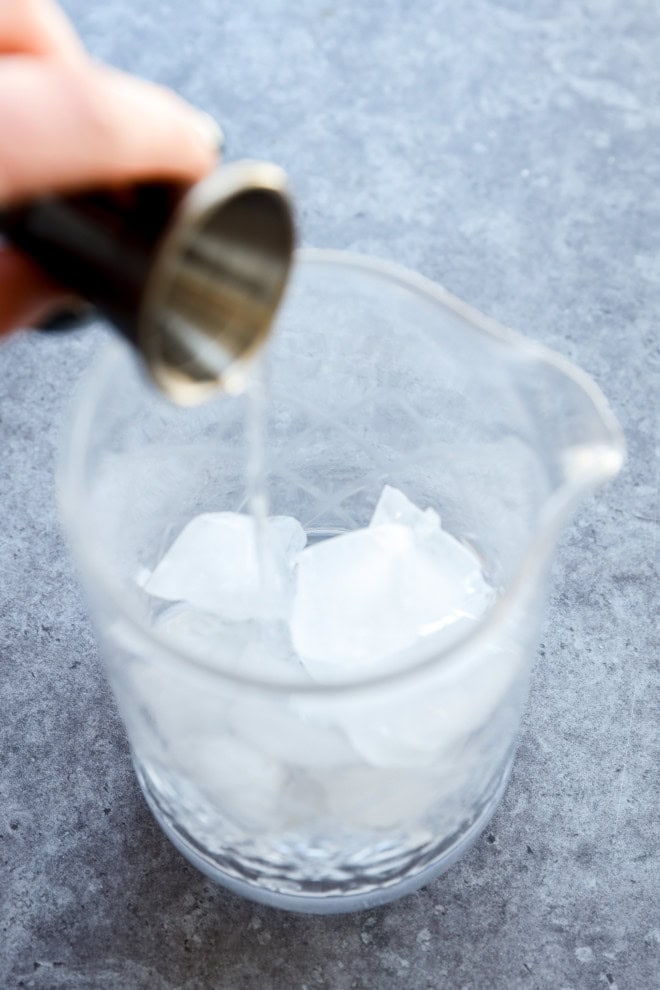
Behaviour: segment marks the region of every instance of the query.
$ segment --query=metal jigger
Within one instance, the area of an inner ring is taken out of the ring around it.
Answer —
[[[231,385],[232,372],[254,353],[266,339],[288,277],[294,245],[294,226],[285,173],[274,164],[245,161],[223,166],[195,185],[145,184],[122,190],[37,199],[0,213],[0,231],[62,285],[93,305],[137,348],[159,388],[180,405],[198,404],[218,389]]]

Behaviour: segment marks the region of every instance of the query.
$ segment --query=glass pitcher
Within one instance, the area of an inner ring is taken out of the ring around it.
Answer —
[[[211,616],[197,616],[192,628],[176,609],[159,609],[144,589],[144,579],[188,521],[203,512],[246,511],[246,464],[250,419],[245,397],[224,395],[195,410],[179,410],[149,387],[125,346],[116,341],[86,376],[68,434],[60,471],[60,510],[82,574],[112,685],[129,737],[137,775],[147,802],[167,835],[190,861],[218,882],[252,899],[288,909],[324,913],[365,908],[411,892],[446,869],[478,836],[499,802],[510,771],[546,594],[545,571],[559,531],[579,499],[619,471],[625,450],[620,429],[597,386],[568,360],[487,319],[431,282],[393,265],[336,251],[300,251],[271,342],[265,473],[271,513],[300,519],[311,542],[365,526],[385,484],[401,489],[418,507],[436,509],[449,533],[476,552],[497,598],[480,622],[449,646],[441,636],[427,635],[385,670],[353,671],[334,683],[318,683],[259,641],[258,623],[237,637],[224,635]]]

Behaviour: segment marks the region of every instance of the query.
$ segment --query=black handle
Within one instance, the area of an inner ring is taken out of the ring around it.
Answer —
[[[0,231],[19,249],[27,254],[62,285],[91,303],[113,322],[129,340],[135,341],[137,317],[148,273],[157,247],[169,223],[174,210],[188,187],[176,184],[152,183],[114,191],[98,191],[68,196],[40,198],[0,212]]]

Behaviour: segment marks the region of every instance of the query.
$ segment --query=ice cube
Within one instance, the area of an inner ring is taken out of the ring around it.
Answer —
[[[461,684],[427,688],[411,692],[399,692],[397,698],[360,718],[352,716],[345,721],[345,729],[355,749],[370,765],[390,768],[431,766],[457,749],[461,754],[470,736],[479,731],[501,699],[501,694],[495,681],[499,673],[493,656],[493,666],[486,665],[478,683],[470,682],[467,688]]]
[[[273,539],[281,551],[289,568],[293,568],[297,562],[298,556],[305,546],[307,538],[304,529],[297,519],[287,516],[272,516],[267,520],[266,527],[270,532]]]
[[[370,527],[393,523],[405,525],[414,537],[416,543],[437,559],[448,572],[456,573],[465,571],[465,586],[470,598],[470,608],[465,611],[466,617],[479,617],[494,598],[492,588],[485,582],[479,560],[475,553],[442,529],[440,516],[431,507],[421,511],[402,491],[386,485],[381,494],[370,523]],[[441,621],[440,628],[447,624]]]
[[[370,526],[375,526],[394,523],[407,526],[414,535],[422,538],[440,530],[440,517],[431,507],[421,511],[404,493],[393,487],[386,484],[382,492],[371,519]]]
[[[239,659],[239,671],[246,676],[268,682],[297,682],[309,684],[310,677],[303,667],[292,645],[288,624],[282,621],[254,621],[240,624],[246,627],[246,645]]]
[[[223,670],[234,671],[239,667],[242,658],[249,649],[253,623],[246,621],[238,622],[228,621],[218,615],[191,606],[184,602],[178,602],[162,610],[154,622],[153,628],[167,643],[170,648],[192,655]]]
[[[200,610],[185,603],[178,602],[161,610],[152,626],[172,650],[192,655],[224,672],[235,673],[258,680],[269,682],[309,683],[310,679],[293,648],[287,622],[274,620],[227,620],[221,616]]]
[[[232,706],[229,722],[237,736],[241,736],[253,747],[286,764],[289,769],[300,768],[321,768],[340,767],[354,762],[355,752],[336,719],[322,717],[303,703],[288,701],[277,695],[275,700],[255,697],[238,699]]]
[[[162,558],[144,585],[146,593],[171,601],[183,601],[199,609],[217,614],[231,620],[284,617],[288,614],[293,583],[292,571],[296,558],[306,543],[305,533],[297,521],[289,517],[273,517],[266,520],[262,560],[258,553],[255,522],[251,517],[237,513],[224,512],[200,514],[188,523]],[[268,578],[267,587],[263,587],[261,565],[266,562]]]
[[[424,637],[439,634],[455,639],[464,624],[479,617],[492,600],[492,591],[483,578],[479,561],[474,553],[441,528],[439,516],[432,510],[419,510],[400,492],[387,486],[383,492],[370,526],[308,547],[300,554],[291,624],[293,643],[308,670],[316,679],[332,681],[347,679],[377,668]]]
[[[217,732],[209,736],[195,735],[179,741],[172,758],[188,777],[218,808],[223,814],[245,827],[262,830],[271,828],[276,817],[280,794],[285,780],[284,770],[279,763],[231,735]]]

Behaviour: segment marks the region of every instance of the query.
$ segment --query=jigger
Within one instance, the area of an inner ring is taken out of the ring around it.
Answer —
[[[285,173],[273,164],[257,161],[242,161],[223,166],[192,186],[170,183],[141,184],[126,189],[94,191],[75,195],[42,197],[0,212],[0,232],[64,286],[100,312],[136,347],[158,387],[179,405],[197,405],[220,388],[231,390],[240,380],[240,368],[264,343],[285,287],[291,263],[295,237],[291,203]]]

